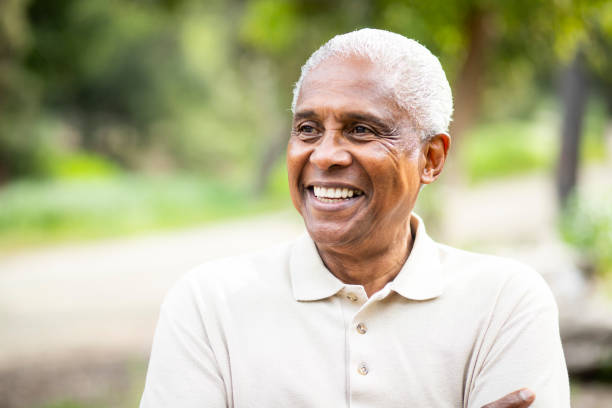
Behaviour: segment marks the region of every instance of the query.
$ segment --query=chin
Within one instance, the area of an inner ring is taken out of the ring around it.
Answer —
[[[309,234],[315,243],[319,245],[323,245],[333,247],[340,247],[349,245],[358,241],[363,235],[354,229],[343,225],[343,226],[331,224],[326,224],[322,225],[318,223],[316,225],[312,225],[313,223],[306,222],[306,227]]]

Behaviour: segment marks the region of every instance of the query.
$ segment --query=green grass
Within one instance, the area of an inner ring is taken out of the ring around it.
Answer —
[[[470,182],[475,183],[488,180],[537,171],[554,171],[560,150],[560,132],[561,120],[559,116],[559,107],[555,105],[549,106],[543,103],[531,118],[498,120],[478,124],[467,132],[459,143],[460,162]],[[585,163],[599,162],[606,159],[604,132],[607,114],[603,101],[594,100],[589,103],[584,120],[580,151],[580,162]]]
[[[550,132],[542,132],[531,122],[514,121],[510,122],[483,124],[476,127],[467,135],[461,148],[461,161],[465,167],[466,172],[470,181],[475,182],[539,170],[551,168],[557,153],[557,146]]]
[[[164,177],[156,177],[137,175],[120,175],[108,178],[43,181],[19,181],[4,186],[0,191],[0,252],[24,246],[64,240],[96,238],[144,232],[166,228],[185,226],[276,209],[288,205],[288,198],[280,194],[271,194],[259,199],[253,198],[245,187],[209,180],[187,175],[176,175]]]
[[[612,188],[607,191],[605,189],[587,195],[579,192],[571,197],[566,208],[559,218],[559,225],[561,236],[567,243],[575,247],[583,257],[591,262],[595,268],[597,275],[603,279],[602,287],[609,292],[612,280]]]

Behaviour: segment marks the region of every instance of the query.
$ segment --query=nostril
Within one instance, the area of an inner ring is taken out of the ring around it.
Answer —
[[[336,167],[344,167],[350,165],[352,160],[350,154],[342,148],[334,147],[329,149],[316,149],[310,156],[310,162],[322,170],[327,170]]]

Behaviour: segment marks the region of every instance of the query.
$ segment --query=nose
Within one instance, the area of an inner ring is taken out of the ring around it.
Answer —
[[[335,166],[346,167],[352,163],[352,156],[346,149],[345,142],[341,131],[331,130],[326,130],[324,134],[318,142],[310,156],[310,162],[322,170],[328,170]]]

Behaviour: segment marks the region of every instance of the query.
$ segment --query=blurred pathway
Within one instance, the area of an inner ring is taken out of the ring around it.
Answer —
[[[165,293],[174,282],[191,268],[208,259],[253,250],[291,239],[302,232],[301,220],[290,211],[283,213],[236,221],[190,230],[92,243],[65,245],[0,257],[0,367],[25,364],[25,362],[75,353],[132,354],[144,356],[148,354],[159,307]]]
[[[492,180],[467,189],[447,187],[441,194],[445,204],[452,209],[444,218],[442,232],[446,243],[459,246],[474,245],[481,247],[493,244],[497,246],[504,245],[529,244],[554,240],[556,235],[556,223],[557,211],[556,192],[551,174],[537,173],[500,180]],[[581,170],[578,175],[578,184],[580,189],[592,193],[599,193],[612,189],[612,159],[606,164],[592,165]]]

